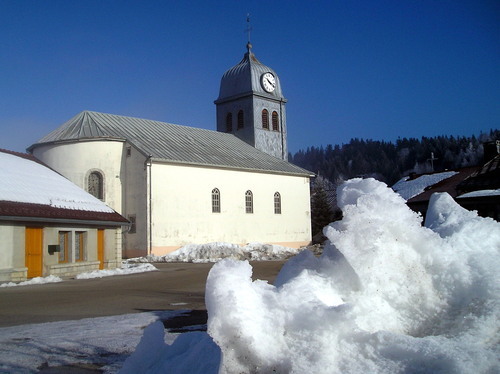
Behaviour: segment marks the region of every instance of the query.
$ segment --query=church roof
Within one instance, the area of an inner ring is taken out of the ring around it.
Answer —
[[[219,96],[215,103],[223,102],[227,99],[231,99],[237,96],[244,96],[250,94],[258,94],[267,97],[285,101],[278,76],[274,70],[260,62],[251,50],[251,43],[246,46],[248,50],[241,61],[236,65],[225,72],[222,77],[220,87]],[[272,93],[266,92],[262,87],[260,83],[261,76],[266,72],[270,72],[274,75],[276,82],[276,88]]]
[[[162,161],[175,163],[201,165],[288,174],[308,176],[313,176],[311,172],[260,151],[231,134],[191,127],[176,125],[157,121],[95,112],[85,111],[80,113],[50,133],[28,148],[30,152],[38,146],[55,143],[85,140],[115,140],[126,141],[138,149],[146,156],[151,156],[154,161]]]

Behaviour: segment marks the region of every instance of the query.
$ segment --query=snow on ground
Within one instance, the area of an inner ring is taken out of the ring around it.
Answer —
[[[144,332],[144,328],[156,321],[179,315],[182,311],[170,312],[153,312],[106,317],[92,318],[73,321],[65,321],[0,328],[0,373],[37,373],[39,368],[51,368],[60,367],[59,373],[70,373],[77,368],[88,369],[100,369],[104,373],[117,373],[128,356],[134,351]],[[165,344],[171,344],[178,334],[165,334]]]
[[[297,254],[300,250],[277,245],[257,243],[250,243],[244,246],[240,246],[236,244],[220,242],[214,242],[203,244],[189,244],[171,253],[161,256],[149,255],[149,256],[130,259],[129,262],[190,262],[197,263],[216,262],[224,258],[229,258],[237,260],[262,261],[273,260],[280,260],[288,258]]]
[[[149,372],[202,373],[306,373],[496,373],[500,371],[500,282],[498,271],[500,264],[500,223],[463,209],[448,194],[435,194],[431,200],[425,225],[421,226],[421,217],[406,207],[405,200],[382,183],[371,179],[356,179],[346,182],[339,190],[338,202],[345,218],[330,225],[323,231],[330,241],[319,259],[308,251],[303,251],[286,263],[273,285],[251,278],[252,268],[248,262],[225,259],[214,265],[209,274],[206,287],[206,301],[209,318],[207,333],[187,333],[170,344],[160,344],[165,330],[159,323],[150,325],[145,331],[138,348],[125,362],[122,373]],[[200,360],[193,359],[198,352],[212,352],[211,356],[203,355]]]
[[[123,261],[121,268],[97,270],[89,272],[81,273],[76,275],[74,279],[89,279],[107,277],[112,276],[133,274],[158,270],[153,265],[148,263],[136,264]],[[29,280],[17,283],[11,282],[0,284],[0,287],[7,287],[31,285],[51,283],[64,281],[60,277],[52,275],[45,277],[36,277]]]
[[[406,200],[408,200],[415,196],[420,194],[428,187],[438,183],[443,180],[451,177],[458,173],[454,171],[447,171],[449,172],[436,173],[432,174],[422,175],[414,179],[410,180],[409,177],[405,177],[400,180],[392,186],[392,189],[398,193]]]
[[[6,328],[0,330],[0,371],[29,372],[46,362],[53,366],[77,362],[100,363],[106,373],[132,373],[268,373],[496,373],[500,372],[500,281],[498,271],[500,264],[500,223],[463,209],[448,194],[436,194],[432,196],[424,227],[419,215],[408,209],[403,198],[383,184],[372,179],[356,179],[346,182],[339,190],[338,203],[343,211],[343,219],[329,225],[324,231],[329,240],[320,258],[307,251],[302,251],[285,264],[274,284],[251,279],[252,269],[248,262],[226,258],[213,266],[206,282],[206,301],[209,318],[207,332],[188,332],[177,336],[166,332],[159,320],[165,318],[151,313]]]
[[[89,272],[79,274],[74,277],[77,279],[89,279],[106,277],[110,276],[123,275],[133,274],[158,270],[153,265],[148,263],[140,264],[131,264],[125,261],[120,268],[110,269],[97,270]]]
[[[36,277],[26,281],[23,281],[18,283],[12,282],[4,283],[0,284],[0,287],[11,287],[15,286],[36,285],[49,283],[53,283],[60,282],[63,280],[61,278],[53,275],[50,275],[46,277]]]

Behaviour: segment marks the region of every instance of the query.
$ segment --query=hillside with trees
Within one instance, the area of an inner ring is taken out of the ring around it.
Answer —
[[[492,130],[487,134],[483,133],[478,136],[464,137],[445,136],[414,138],[400,138],[395,143],[375,140],[352,139],[348,144],[340,145],[328,145],[324,147],[308,147],[305,151],[301,150],[289,156],[290,162],[311,171],[336,184],[341,180],[345,180],[356,177],[373,177],[390,185],[413,172],[417,174],[478,165],[483,161],[484,149],[483,144],[500,138],[500,130]]]
[[[317,177],[312,180],[311,203],[311,218],[313,242],[321,242],[325,239],[321,235],[322,228],[331,222],[339,219],[343,216],[336,203],[336,188],[342,181],[356,177],[371,177],[384,182],[391,186],[403,177],[413,173],[419,174],[480,165],[484,158],[484,145],[495,140],[500,140],[500,130],[491,130],[489,134],[481,134],[477,137],[460,137],[446,136],[398,139],[396,143],[370,140],[352,139],[348,144],[322,147],[311,147],[289,156],[290,162],[316,173]]]

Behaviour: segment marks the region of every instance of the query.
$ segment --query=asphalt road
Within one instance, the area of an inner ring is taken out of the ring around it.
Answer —
[[[68,320],[72,320],[150,311],[187,309],[205,311],[204,293],[207,275],[213,264],[169,263],[158,263],[153,265],[160,270],[151,272],[86,280],[69,279],[62,282],[39,285],[0,288],[0,327]],[[282,261],[253,262],[253,279],[261,279],[273,282],[283,263]]]

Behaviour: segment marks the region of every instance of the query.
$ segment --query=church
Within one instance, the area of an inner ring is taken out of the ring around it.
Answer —
[[[243,60],[222,75],[216,106],[216,131],[177,125],[156,121],[88,111],[81,112],[28,148],[34,156],[105,203],[130,221],[131,225],[122,235],[123,257],[167,254],[187,244],[200,244],[212,242],[225,242],[239,244],[255,242],[281,245],[296,248],[309,244],[311,239],[310,198],[310,179],[313,174],[288,162],[286,114],[285,107],[286,103],[279,78],[275,71],[258,60],[252,51],[252,46],[249,42]]]

